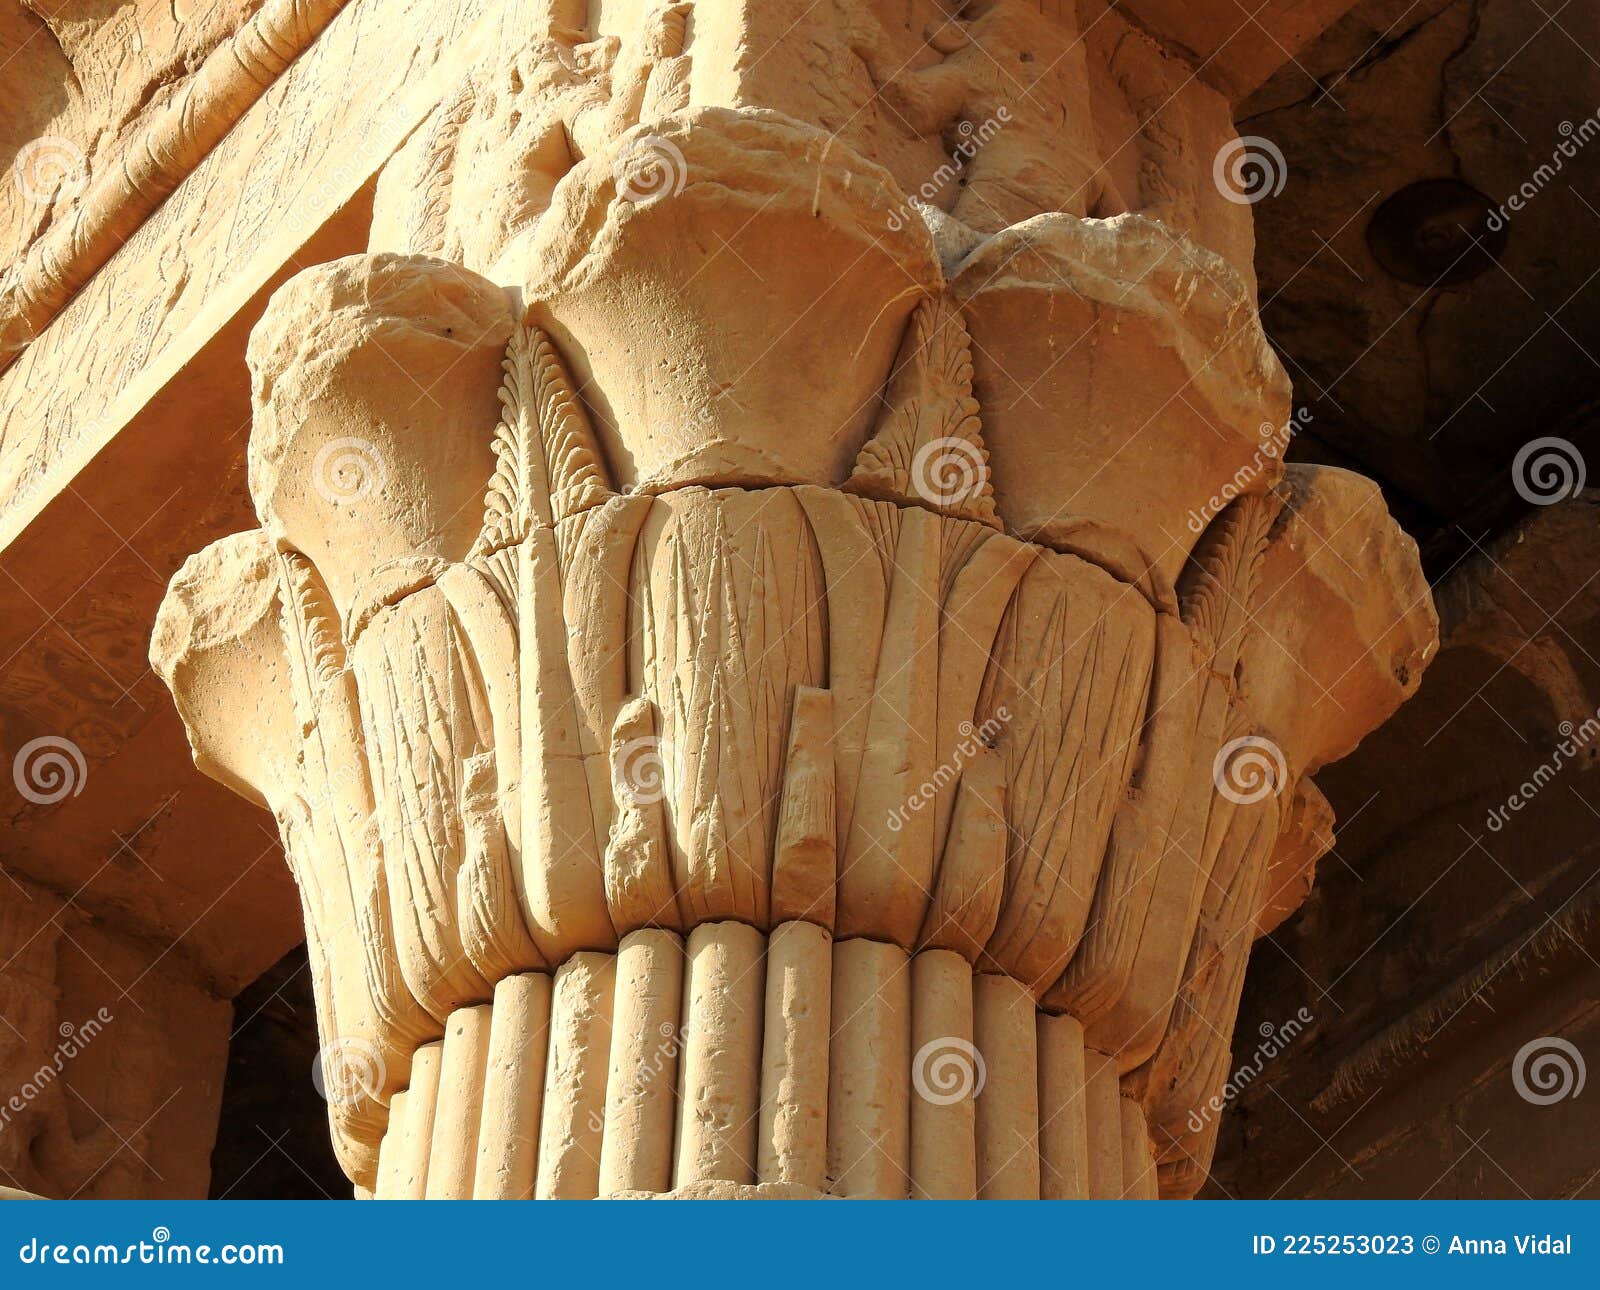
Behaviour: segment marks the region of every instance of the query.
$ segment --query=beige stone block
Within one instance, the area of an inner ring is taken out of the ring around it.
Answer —
[[[673,1186],[712,1181],[755,1183],[759,1118],[765,937],[753,927],[739,922],[702,923],[689,934],[681,1026],[687,1035],[680,1071]]]
[[[831,930],[835,918],[837,870],[832,698],[830,692],[802,685],[796,688],[773,864],[772,917],[774,924],[801,919]]]
[[[399,26],[394,5],[373,0],[355,0],[218,142],[198,158],[182,184],[135,229],[120,231],[109,259],[66,303],[51,323],[0,378],[0,401],[14,412],[16,430],[0,452],[0,476],[9,505],[0,508],[0,540],[7,541],[120,430],[178,383],[203,346],[241,310],[372,177],[404,137],[483,51],[503,39],[506,9],[477,0],[407,0]],[[329,93],[329,85],[360,83],[375,93]],[[403,29],[412,50],[399,59],[395,43]],[[177,277],[153,266],[183,265]],[[76,380],[51,380],[46,374],[70,372]],[[284,132],[284,120],[300,122],[303,128]],[[224,50],[218,62],[233,62],[235,51]],[[290,172],[298,182],[279,183]],[[107,327],[111,315],[124,325]]]
[[[400,1171],[402,1167],[403,1147],[407,1131],[406,1118],[410,1095],[409,1090],[401,1090],[392,1095],[386,1132],[380,1144],[378,1170],[375,1194],[379,1199],[392,1199],[396,1197],[400,1184]]]
[[[980,974],[973,979],[974,1039],[987,1076],[976,1100],[978,1194],[981,1199],[1040,1199],[1039,1117],[1037,1033],[1033,997],[1026,987],[1008,977]]]
[[[1129,1098],[1121,1098],[1121,1124],[1123,1195],[1125,1199],[1154,1200],[1158,1198],[1157,1169],[1154,1153],[1143,1109],[1138,1103]]]
[[[434,1119],[426,1199],[472,1199],[493,1006],[485,1004],[456,1010],[447,1021],[443,1041],[438,1100]]]
[[[552,978],[546,973],[524,973],[503,979],[495,988],[473,1195],[480,1199],[525,1199],[533,1197],[550,1033]]]
[[[908,954],[897,946],[859,938],[834,944],[828,1117],[828,1173],[834,1193],[852,1198],[905,1199],[910,1191],[911,977]]]
[[[646,928],[623,937],[616,958],[615,1002],[599,1185],[602,1196],[624,1191],[665,1191],[671,1188],[678,1070],[684,1035],[680,1022],[683,1014],[684,944],[676,933]]]
[[[974,1042],[973,972],[967,960],[953,950],[935,949],[922,951],[911,959],[911,1008],[910,1195],[918,1199],[975,1199],[978,1193],[976,1108],[981,1055]]]
[[[264,147],[276,173],[325,173],[363,106],[311,95],[319,77],[375,65],[371,32],[405,29],[403,85],[380,91],[382,156],[351,155],[339,203],[400,141],[373,195],[372,251],[313,264],[275,289],[250,338],[249,493],[260,527],[211,544],[174,579],[152,645],[201,768],[272,812],[301,892],[323,1040],[374,1050],[375,1086],[329,1105],[336,1149],[353,1183],[396,1196],[831,1193],[853,1197],[1143,1195],[1155,1188],[1149,1145],[1213,1075],[1253,933],[1305,884],[1303,856],[1266,875],[1285,812],[1218,773],[1221,750],[1266,742],[1274,796],[1349,747],[1409,693],[1432,652],[1435,627],[1415,551],[1356,476],[1281,462],[1289,388],[1261,329],[1248,262],[1251,211],[1219,194],[1209,163],[1231,132],[1227,103],[1182,54],[1129,30],[1130,8],[1164,31],[1187,22],[1157,0],[1083,20],[1069,3],[966,5],[935,32],[850,0],[787,19],[763,5],[508,5],[352,0],[267,95],[305,129],[280,148],[265,109],[247,108],[178,191],[0,382],[21,410],[0,444],[13,518],[32,512],[27,490],[81,464],[193,354],[204,316],[232,317],[265,266],[226,269],[233,216],[285,256],[302,241],[261,223],[280,203],[250,187],[233,213],[195,205]],[[101,388],[79,408],[39,393],[99,331],[135,381],[115,407]],[[1012,55],[1049,70],[1035,101],[977,123]],[[908,202],[970,130],[979,140],[944,200]],[[167,291],[139,286],[124,345],[115,291],[157,263]],[[815,66],[855,68],[818,93]]]
[[[396,1174],[394,1199],[425,1199],[427,1192],[429,1168],[442,1069],[443,1041],[439,1040],[423,1045],[413,1057],[405,1118]]]
[[[821,1191],[826,1182],[828,1085],[832,958],[832,937],[817,924],[805,921],[790,921],[773,928],[767,945],[757,1178],[761,1184],[791,1184]]]
[[[551,1012],[549,1053],[543,1097],[536,1189],[538,1199],[594,1199],[598,1194],[614,998],[615,957],[606,953],[584,952],[572,956],[555,974]]]
[[[1085,1053],[1086,1084],[1087,1178],[1089,1199],[1120,1199],[1124,1194],[1123,1163],[1123,1130],[1120,1092],[1115,1057],[1091,1050]]]
[[[1083,1028],[1076,1018],[1039,1013],[1037,1021],[1039,1125],[1040,1185],[1041,1199],[1088,1199],[1088,1098]]]

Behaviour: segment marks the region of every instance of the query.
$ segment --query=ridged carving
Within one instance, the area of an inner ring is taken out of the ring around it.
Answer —
[[[969,339],[959,312],[946,296],[920,302],[914,312],[889,385],[886,411],[875,433],[862,449],[844,490],[908,505],[926,505],[942,513],[999,527],[977,403],[972,391],[973,369]]]

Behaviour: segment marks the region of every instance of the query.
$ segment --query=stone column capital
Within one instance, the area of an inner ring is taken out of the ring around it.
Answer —
[[[468,82],[380,184],[374,251],[304,271],[278,291],[252,337],[251,489],[263,527],[207,548],[178,574],[158,625],[152,660],[175,691],[201,766],[274,810],[304,901],[340,1153],[355,1182],[382,1195],[584,1195],[774,1185],[849,1195],[1184,1195],[1198,1186],[1217,1126],[1210,1115],[1251,940],[1287,912],[1330,834],[1309,773],[1346,752],[1411,693],[1436,646],[1436,621],[1413,547],[1360,476],[1282,460],[1297,423],[1230,228],[1249,218],[1212,188],[1211,161],[1150,125],[1142,191],[1124,191],[1109,157],[1050,152],[1037,104],[974,122],[997,76],[962,54],[1061,38],[1025,5],[944,21],[898,98],[972,181],[926,200],[907,187],[919,162],[877,127],[848,129],[744,63],[716,83],[718,19],[688,39],[674,4],[630,34],[543,51],[526,70]],[[820,29],[866,59],[893,45],[863,4],[860,30]],[[1097,95],[1086,65],[1050,94]],[[970,1078],[944,1088],[947,1049]]]

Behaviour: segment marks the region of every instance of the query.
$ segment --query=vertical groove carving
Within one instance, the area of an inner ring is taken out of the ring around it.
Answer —
[[[764,980],[764,937],[755,929],[738,921],[699,924],[689,936],[681,1029],[687,1035],[680,1076],[674,1186],[716,1181],[744,1184],[756,1181]]]
[[[828,1095],[828,1175],[833,1192],[851,1198],[905,1199],[909,1190],[910,1142],[911,989],[908,954],[897,946],[852,938],[834,942],[831,1009],[832,1038]]]
[[[975,1044],[973,972],[968,961],[950,950],[934,948],[921,951],[911,959],[911,1052],[913,1087],[910,1103],[910,1194],[912,1198],[964,1200],[978,1196],[978,1143],[975,1100],[981,1051]]]
[[[644,929],[624,935],[616,957],[615,1013],[606,1094],[605,1127],[600,1166],[600,1195],[622,1191],[662,1192],[670,1188],[672,1177],[678,1060],[686,1031],[682,1021],[685,953],[682,938],[670,931]]]
[[[531,972],[505,978],[496,985],[488,1047],[473,1194],[478,1199],[529,1199],[534,1193],[551,1021],[552,981],[548,974]]]
[[[831,1005],[832,943],[829,932],[809,921],[792,921],[778,925],[770,935],[767,952],[761,1075],[757,1182],[800,1185],[820,1192],[826,1187],[828,1082]]]

